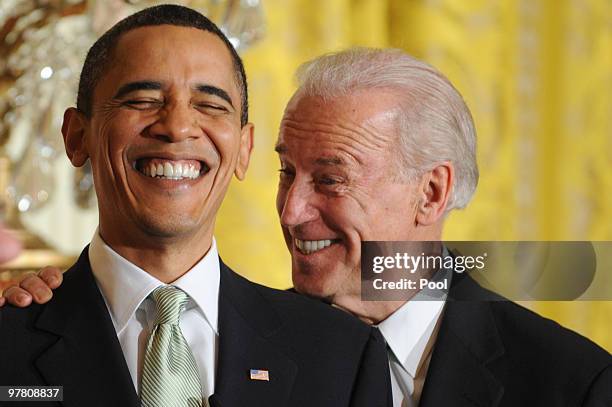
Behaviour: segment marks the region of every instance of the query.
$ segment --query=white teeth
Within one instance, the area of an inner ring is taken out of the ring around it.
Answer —
[[[191,179],[195,179],[199,177],[200,173],[193,164],[186,164],[167,162],[157,164],[151,163],[142,167],[140,170],[143,174],[153,178],[160,177],[167,179],[179,180],[187,178]]]
[[[320,250],[327,247],[331,245],[332,241],[328,239],[326,240],[308,240],[304,241],[296,238],[295,243],[296,247],[304,254],[310,254]]]
[[[165,162],[163,168],[164,170],[163,175],[166,177],[172,177],[174,176],[174,172],[173,167],[169,162]]]

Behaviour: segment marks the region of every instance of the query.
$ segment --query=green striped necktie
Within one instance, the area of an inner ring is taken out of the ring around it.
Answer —
[[[180,329],[179,323],[181,314],[189,300],[188,294],[177,288],[167,285],[156,288],[152,294],[157,310],[155,325],[148,341],[143,368],[141,386],[141,399],[143,407],[208,407],[208,403],[203,399],[201,386],[198,372],[194,357]]]

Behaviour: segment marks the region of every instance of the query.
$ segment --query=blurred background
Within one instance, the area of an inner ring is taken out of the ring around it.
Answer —
[[[474,116],[478,133],[478,158],[481,176],[476,195],[466,210],[453,212],[446,225],[445,240],[612,240],[612,1],[606,0],[187,0],[180,2],[200,10],[221,25],[243,56],[249,81],[251,121],[256,124],[256,146],[246,182],[234,182],[222,208],[216,235],[222,258],[236,270],[255,281],[278,288],[290,287],[290,263],[274,208],[278,161],[273,149],[284,106],[295,89],[293,73],[301,63],[318,55],[352,46],[398,47],[433,65],[446,74],[463,95]],[[2,211],[6,222],[29,240],[29,252],[0,271],[0,287],[26,269],[51,262],[66,266],[90,239],[98,222],[89,171],[74,171],[64,156],[59,128],[64,107],[74,105],[76,82],[84,54],[96,37],[117,20],[137,9],[161,2],[145,0],[1,0],[0,13],[0,192],[6,192]],[[523,303],[531,308],[587,336],[612,351],[612,301],[575,301]]]

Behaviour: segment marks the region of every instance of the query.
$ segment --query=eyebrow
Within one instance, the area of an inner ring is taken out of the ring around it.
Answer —
[[[135,82],[130,82],[125,84],[119,88],[114,97],[115,99],[120,98],[132,92],[139,90],[161,90],[163,85],[159,82],[153,81],[137,81]]]
[[[321,157],[316,159],[315,164],[323,166],[339,166],[347,164],[345,160],[338,156],[331,156],[329,157]],[[287,153],[288,149],[286,145],[282,144],[277,144],[274,149],[278,154],[283,154]]]
[[[344,165],[345,161],[341,158],[337,156],[333,156],[331,157],[324,157],[318,158],[314,161],[317,165],[328,166],[337,166]]]
[[[120,98],[132,92],[140,90],[162,90],[162,83],[155,81],[136,81],[127,83],[120,87],[113,98]],[[203,84],[199,84],[194,87],[195,91],[219,97],[229,103],[232,108],[234,107],[231,99],[227,92],[222,89],[215,86]]]
[[[232,101],[228,93],[222,89],[215,86],[203,84],[195,85],[195,89],[199,92],[219,97],[229,103],[232,108],[234,108]]]

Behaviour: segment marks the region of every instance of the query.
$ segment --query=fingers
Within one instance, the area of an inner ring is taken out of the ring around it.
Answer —
[[[0,299],[0,308],[7,302],[18,307],[25,307],[30,305],[33,301],[39,304],[43,304],[47,302],[52,298],[53,294],[51,290],[60,286],[63,280],[63,274],[58,268],[48,266],[40,270],[39,274],[27,274],[21,281],[18,286],[12,286],[6,289]]]
[[[3,296],[7,302],[15,306],[20,307],[25,307],[31,304],[32,298],[28,292],[18,286],[12,286],[3,291]]]
[[[51,289],[55,289],[60,286],[63,280],[63,275],[60,269],[55,267],[47,266],[39,271],[38,275],[47,286]]]
[[[32,274],[25,277],[21,282],[20,287],[28,292],[36,303],[41,304],[48,302],[51,298],[53,294],[51,290],[45,282],[38,275]]]

